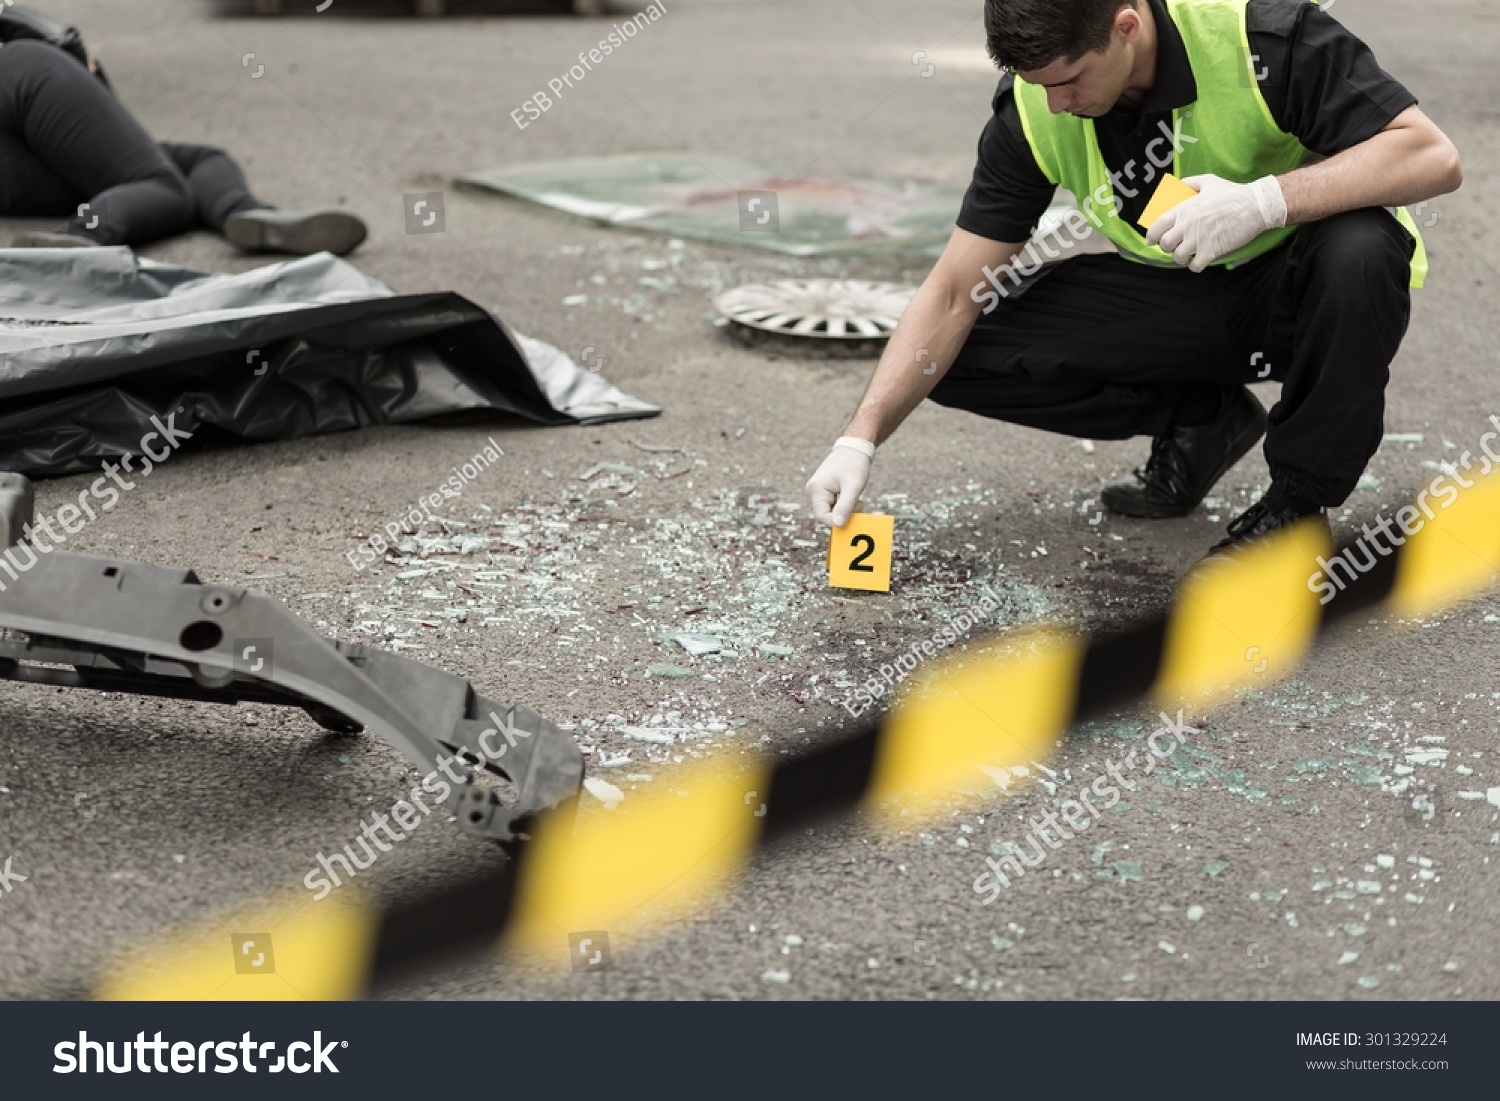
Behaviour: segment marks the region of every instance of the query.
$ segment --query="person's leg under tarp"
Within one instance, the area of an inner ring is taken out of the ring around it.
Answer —
[[[304,254],[326,251],[343,256],[362,243],[368,233],[363,221],[349,212],[336,209],[281,211],[253,197],[241,168],[222,150],[207,146],[164,142],[162,147],[188,180],[200,223],[247,251],[282,252]]]
[[[1201,273],[1147,266],[1107,254],[1081,256],[1046,266],[977,323],[950,370],[930,395],[936,402],[1005,421],[1083,438],[1124,439],[1139,435],[1155,437],[1149,462],[1132,483],[1108,488],[1106,503],[1115,511],[1152,518],[1186,515],[1228,468],[1254,446],[1265,426],[1265,413],[1243,384],[1255,377],[1231,338],[1227,323],[1234,274],[1215,269]]]
[[[0,132],[8,135],[5,166],[0,166],[0,214],[20,216],[47,215],[69,216],[59,233],[98,244],[142,245],[187,231],[195,216],[184,178],[153,140],[110,91],[73,58],[53,46],[33,40],[19,40],[0,47]],[[17,152],[17,142],[30,151],[30,161]],[[41,173],[31,161],[40,162],[50,173]],[[22,169],[14,178],[9,173],[13,165]]]

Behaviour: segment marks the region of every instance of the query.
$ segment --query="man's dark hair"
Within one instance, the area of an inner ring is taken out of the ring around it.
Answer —
[[[1088,53],[1102,50],[1109,45],[1114,18],[1122,7],[1136,8],[1136,0],[985,0],[984,19],[988,54],[1000,68],[1021,72],[1034,71],[1046,67],[1059,59],[1074,60]]]

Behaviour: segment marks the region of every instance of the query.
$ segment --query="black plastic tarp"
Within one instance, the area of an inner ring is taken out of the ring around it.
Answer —
[[[45,476],[97,470],[101,461],[137,452],[153,418],[174,417],[178,430],[252,441],[284,439],[486,409],[513,414],[547,425],[590,423],[657,415],[659,408],[629,396],[550,345],[510,332],[493,313],[452,292],[399,295],[342,260],[325,253],[233,274],[204,273],[139,257],[128,248],[0,249],[0,469]]]

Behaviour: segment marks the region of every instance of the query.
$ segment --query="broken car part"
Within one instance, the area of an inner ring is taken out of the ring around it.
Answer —
[[[0,535],[7,539],[0,562],[0,677],[16,681],[226,704],[248,701],[301,708],[326,729],[348,734],[371,729],[425,773],[461,774],[447,803],[462,830],[498,841],[512,841],[532,814],[576,798],[583,778],[583,756],[570,735],[530,708],[488,701],[460,677],[384,651],[324,638],[271,596],[201,581],[192,571],[37,548],[28,540],[35,498],[27,478],[0,472]],[[480,784],[471,763],[507,783]]]

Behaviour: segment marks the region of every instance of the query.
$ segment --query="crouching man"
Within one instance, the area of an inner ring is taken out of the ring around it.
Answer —
[[[1384,386],[1409,319],[1409,289],[1426,275],[1426,251],[1405,206],[1457,189],[1463,179],[1457,150],[1362,42],[1326,13],[1304,0],[985,0],[988,53],[1004,72],[979,147],[978,163],[950,242],[906,311],[843,435],[807,485],[815,518],[832,527],[846,522],[867,482],[876,449],[923,399],[1016,424],[1094,440],[1151,436],[1150,456],[1130,480],[1105,488],[1102,501],[1115,513],[1142,518],[1181,517],[1194,509],[1222,475],[1263,437],[1272,482],[1263,497],[1231,522],[1215,552],[1278,529],[1345,501],[1383,436]],[[1136,223],[1168,170],[1197,191],[1144,230]],[[1079,202],[1062,228],[1025,245],[1060,184]],[[1090,225],[1116,247],[1113,254],[1066,255]],[[1282,382],[1281,397],[1268,415],[1245,384],[1266,378]]]

